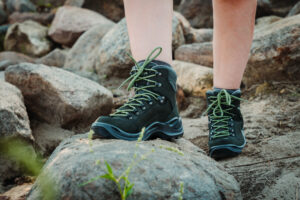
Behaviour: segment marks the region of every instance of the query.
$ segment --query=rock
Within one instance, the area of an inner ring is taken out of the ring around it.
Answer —
[[[8,20],[10,24],[19,23],[26,22],[24,21],[30,20],[35,21],[41,24],[46,26],[50,24],[54,18],[54,13],[26,13],[14,12],[14,13],[10,15]]]
[[[300,0],[299,2],[295,4],[291,10],[289,12],[287,16],[291,16],[295,15],[300,14]]]
[[[177,84],[176,100],[178,109],[180,111],[184,110],[188,105],[188,102],[184,93],[183,89]]]
[[[3,70],[5,70],[8,66],[24,62],[34,63],[34,59],[21,53],[19,53],[11,51],[7,51],[3,52],[0,52],[0,71]]]
[[[190,23],[193,27],[198,28],[212,28],[213,24],[213,17],[212,12],[213,14],[212,5],[212,1],[210,0],[182,0],[180,4],[177,9],[177,11],[181,13]]]
[[[207,107],[206,101],[205,98],[206,97],[192,96],[188,98],[189,105],[188,106],[186,109],[180,112],[180,116],[184,118],[188,118],[193,119],[201,117],[205,111]],[[198,127],[198,124],[194,125]],[[185,129],[185,131],[188,131],[188,130]],[[187,133],[189,132],[185,132]]]
[[[100,76],[107,75],[105,76],[109,77],[113,76],[123,78],[128,76],[130,70],[133,65],[133,63],[127,53],[130,53],[130,47],[129,40],[125,18],[124,18],[105,35],[102,39],[101,44],[99,49],[97,49],[94,55],[95,61],[94,67],[97,72]],[[181,29],[180,24],[177,20],[176,17],[173,17],[173,24],[174,22],[173,30],[173,34],[172,32],[173,38],[172,45],[175,49],[179,44],[182,44],[184,40],[183,33]]]
[[[63,129],[62,128],[47,124],[48,123],[39,123],[37,126],[32,129],[33,136],[35,140],[35,143],[39,149],[43,156],[49,156],[59,144],[61,141],[74,135],[75,133],[71,131]]]
[[[189,34],[186,35],[186,43],[196,43],[211,42],[213,39],[213,29],[208,28],[206,29],[204,28],[200,29],[196,29],[192,28]]]
[[[69,6],[71,6],[82,7],[85,1],[86,0],[66,0],[64,4],[64,5]]]
[[[208,89],[211,89],[212,85],[212,69],[207,67],[190,63],[175,60],[172,64],[173,69],[176,71],[177,77],[177,83],[188,95],[199,96],[205,97],[205,94]]]
[[[179,145],[170,142],[159,140],[141,142],[138,147],[133,142],[118,140],[94,140],[91,147],[86,134],[73,137],[62,142],[53,153],[45,165],[43,174],[48,174],[53,180],[55,188],[59,188],[56,199],[118,199],[120,198],[116,187],[112,181],[100,179],[81,187],[78,185],[105,173],[104,168],[104,161],[110,164],[115,175],[118,176],[127,168],[132,161],[133,155],[137,152],[137,159],[146,154],[151,154],[132,168],[129,177],[130,182],[134,183],[132,194],[128,197],[131,199],[178,199],[180,184],[182,181],[184,189],[183,199],[203,199],[207,200],[226,199],[242,199],[238,184],[233,177],[226,172],[221,165],[203,154],[194,150],[182,150],[182,153],[178,153],[171,150],[166,150],[167,147],[176,148],[180,148],[181,144]],[[42,176],[40,176],[28,196],[28,200],[41,199],[40,186]],[[99,160],[101,164],[95,164]]]
[[[189,22],[181,13],[174,11],[174,15],[179,21],[179,22],[181,25],[186,43],[196,43],[207,42],[212,41],[213,31],[213,29],[207,28],[196,29],[191,26]]]
[[[213,57],[212,52],[213,54],[212,43],[210,42],[203,42],[205,43],[200,43],[186,44],[179,47],[175,52],[175,59],[178,60],[189,62],[205,66],[212,67],[213,67]]]
[[[174,16],[178,19],[182,28],[185,39],[186,39],[186,36],[190,33],[191,29],[193,29],[191,25],[187,19],[180,13],[176,11],[173,11]]]
[[[7,81],[17,86],[22,92],[25,99],[25,103],[30,113],[31,113],[39,119],[52,124],[56,124],[63,128],[78,131],[85,130],[98,116],[110,113],[112,106],[112,95],[110,91],[98,84],[94,82],[59,68],[52,67],[48,67],[44,65],[38,65],[27,63],[21,63],[21,64],[8,67],[5,72],[6,81]]]
[[[208,126],[208,121],[207,116],[202,116],[202,117],[194,119],[187,118],[183,118],[182,121],[185,132],[183,136],[186,139],[192,141],[197,138],[200,137],[204,138],[205,137],[208,139],[208,131],[209,133]],[[208,147],[208,145],[206,142],[206,146]],[[207,143],[208,141],[207,139]]]
[[[269,16],[258,18],[256,21],[255,29],[256,28],[264,27],[277,21],[283,18],[281,17],[280,17],[272,15],[273,16]]]
[[[47,38],[47,34],[48,28],[39,24],[39,23],[32,21],[29,20],[22,23],[17,23],[10,26],[7,33],[6,33],[4,45],[6,51],[17,51],[26,54],[34,56],[41,56],[46,54],[51,51],[52,45],[51,40],[50,42]]]
[[[36,10],[36,8],[34,4],[32,4],[30,0],[6,0],[6,6],[7,10],[9,13],[18,12],[35,12]]]
[[[0,71],[0,81],[5,81],[5,75],[4,71]]]
[[[180,22],[177,17],[173,16],[172,21],[172,48],[173,50],[177,49],[177,48],[185,43],[185,40],[181,24],[180,23]]]
[[[6,82],[0,80],[0,94],[2,94],[0,100],[0,139],[4,137],[17,137],[21,136],[23,138],[28,139],[32,139],[31,130],[29,124],[29,120],[23,100],[23,97],[19,89],[12,85]]]
[[[69,68],[65,68],[63,69],[78,75],[79,76],[83,77],[98,83],[101,84],[100,81],[101,80],[99,76],[95,72],[87,71],[74,70]]]
[[[95,59],[98,59],[97,55],[94,55],[94,53],[100,46],[101,40],[104,35],[113,27],[113,23],[110,24],[98,25],[96,25],[91,28],[80,36],[79,38],[67,54],[66,59],[64,66],[65,68],[77,70],[88,71],[94,71],[93,66],[94,61],[95,63]]]
[[[64,5],[65,0],[31,0],[31,2],[40,7],[56,8],[61,6]]]
[[[111,26],[114,24],[112,21],[95,12],[86,9],[70,6],[63,6],[58,9],[54,19],[48,33],[51,38],[58,43],[63,45],[72,46],[81,34],[96,25]]]
[[[30,190],[32,186],[32,184],[30,184],[26,183],[28,184],[19,185],[0,195],[0,199],[7,200],[5,199],[12,200],[21,200],[25,199]]]
[[[56,49],[52,51],[48,54],[34,61],[38,64],[42,64],[50,66],[63,67],[64,65],[67,54],[68,53],[67,50],[63,50],[56,48],[58,49]]]
[[[4,4],[2,0],[0,0],[0,25],[6,22],[7,18],[7,15],[4,8]]]
[[[258,0],[257,3],[257,15],[258,17],[262,16],[275,15],[283,17],[287,15],[292,8],[298,1],[299,0],[290,0],[286,1],[278,0]]]
[[[254,83],[260,83],[265,81],[274,80],[278,81],[283,80],[298,80],[300,76],[299,64],[300,60],[300,39],[299,41],[300,33],[300,15],[295,15],[297,16],[288,17],[256,30],[251,50],[251,54],[246,71],[244,77],[244,81],[247,86]]]
[[[85,0],[83,6],[83,8],[85,8],[96,11],[96,12],[100,13],[109,19],[115,22],[119,22],[125,15],[124,9],[123,0],[96,0],[98,1],[90,0]]]

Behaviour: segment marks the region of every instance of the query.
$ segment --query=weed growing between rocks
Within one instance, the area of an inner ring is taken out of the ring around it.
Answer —
[[[56,198],[57,192],[54,188],[54,183],[50,174],[46,174],[44,173],[40,175],[44,162],[41,157],[36,155],[34,149],[27,143],[22,140],[14,138],[7,138],[0,141],[0,155],[4,155],[6,157],[10,160],[15,162],[18,166],[19,164],[21,168],[25,173],[27,175],[35,177],[39,176],[39,182],[41,189],[43,200],[52,200]]]
[[[145,129],[146,128],[143,128],[138,139],[136,143],[136,149],[131,162],[126,169],[122,172],[120,176],[117,176],[114,172],[110,164],[106,161],[104,161],[105,167],[106,168],[102,168],[106,173],[102,175],[93,178],[79,185],[81,187],[93,182],[99,179],[106,179],[111,181],[115,183],[118,189],[118,191],[122,200],[125,200],[132,194],[134,185],[129,179],[129,176],[131,171],[133,167],[137,165],[144,160],[148,158],[155,150],[154,148],[150,151],[143,155],[139,156],[138,156],[137,152],[139,147],[140,142],[141,142],[144,135]],[[182,156],[184,156],[183,152],[176,148],[163,145],[160,145],[159,148],[174,152]],[[179,195],[178,199],[181,200],[183,199],[184,187],[184,183],[180,181]],[[88,135],[89,140],[90,152],[93,152],[92,145],[92,139],[93,131],[91,130]],[[102,167],[102,163],[99,159],[94,163],[99,166]]]

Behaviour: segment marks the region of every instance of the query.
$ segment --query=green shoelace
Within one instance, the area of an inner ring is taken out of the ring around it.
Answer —
[[[214,140],[214,138],[225,137],[231,135],[231,130],[228,123],[230,119],[231,121],[234,113],[230,112],[230,111],[236,106],[231,104],[233,98],[238,100],[242,100],[242,99],[230,94],[224,89],[223,89],[216,95],[218,96],[210,96],[209,98],[211,101],[211,103],[207,109],[204,114],[208,113],[209,111],[209,115],[211,123],[212,131],[212,136],[211,136]]]
[[[143,106],[143,101],[148,101],[152,98],[156,100],[161,96],[149,90],[149,88],[152,88],[157,86],[157,82],[150,79],[155,76],[156,76],[157,72],[156,70],[152,69],[145,68],[148,64],[159,56],[162,51],[162,47],[157,47],[152,51],[146,59],[141,66],[137,63],[135,59],[129,54],[127,55],[133,60],[136,69],[132,71],[134,73],[122,83],[119,88],[120,88],[128,82],[129,82],[129,84],[127,88],[128,91],[132,89],[132,88],[135,90],[136,94],[131,98],[122,106],[116,110],[117,111],[109,116],[123,117],[127,117],[130,112],[134,112],[137,106],[138,107]],[[136,83],[140,81],[146,81],[153,84],[146,85],[137,87],[133,85]],[[144,71],[151,72],[155,72],[148,75],[145,75],[149,73],[145,73],[144,73],[143,77],[142,75]],[[154,56],[154,54],[158,49],[158,51]],[[143,109],[145,108],[144,106]]]

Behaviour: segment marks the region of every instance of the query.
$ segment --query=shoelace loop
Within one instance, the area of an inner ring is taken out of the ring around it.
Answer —
[[[156,93],[149,90],[149,88],[155,87],[157,86],[157,82],[150,79],[151,78],[157,75],[157,71],[153,69],[147,69],[146,66],[160,55],[162,51],[162,47],[158,47],[153,50],[145,60],[141,66],[139,64],[130,54],[127,55],[131,58],[135,65],[135,70],[131,71],[134,72],[118,87],[120,88],[124,86],[125,84],[129,82],[127,89],[128,91],[134,88],[136,93],[133,97],[128,100],[124,105],[117,109],[115,113],[114,113],[109,116],[115,116],[124,117],[128,116],[129,113],[132,112],[136,111],[136,107],[139,106],[143,106],[143,102],[141,101],[148,101],[152,99],[153,97],[156,101],[158,99],[160,95],[156,94]],[[151,84],[139,87],[137,86],[133,86],[138,82],[143,80],[154,84]],[[142,75],[144,71],[154,72],[155,74],[151,73],[143,76]],[[158,51],[155,55],[153,54],[157,51]]]

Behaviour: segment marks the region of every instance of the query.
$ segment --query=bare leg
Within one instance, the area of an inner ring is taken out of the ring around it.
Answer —
[[[242,78],[248,59],[252,41],[253,35],[256,8],[257,0],[213,0],[214,16],[214,40],[213,44],[214,68],[214,87],[226,89],[239,89]]]
[[[134,58],[138,61],[146,58],[153,49],[159,46],[164,50],[162,52],[157,59],[171,64],[172,58],[172,23],[173,5],[172,0],[124,0],[125,8],[125,12],[130,41],[131,50]]]

